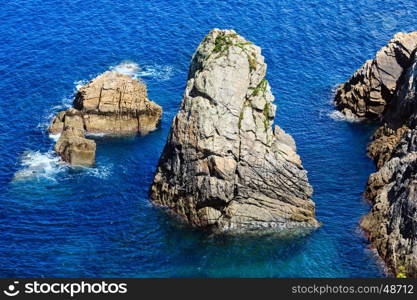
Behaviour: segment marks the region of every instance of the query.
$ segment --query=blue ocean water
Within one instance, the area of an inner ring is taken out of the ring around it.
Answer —
[[[341,121],[330,103],[334,87],[345,79],[397,32],[415,30],[415,0],[358,0],[208,1],[70,0],[11,0],[0,3],[0,93],[2,102],[0,108],[0,277],[324,277],[385,277],[383,268],[358,227],[358,221],[370,208],[361,197],[367,178],[374,169],[373,163],[366,157],[365,146],[373,130],[372,126]],[[284,240],[271,237],[214,237],[180,225],[150,204],[147,193],[173,117],[177,112],[186,81],[189,62],[196,46],[213,27],[233,29],[263,48],[268,66],[268,76],[278,107],[276,122],[294,137],[313,188],[318,218],[324,225],[310,236]],[[145,137],[116,139],[97,137],[97,165],[91,169],[72,169],[59,163],[52,151],[53,141],[45,131],[53,113],[70,105],[76,86],[113,67],[124,69],[130,66],[141,66],[138,75],[147,83],[150,98],[163,106],[164,112],[161,128]]]

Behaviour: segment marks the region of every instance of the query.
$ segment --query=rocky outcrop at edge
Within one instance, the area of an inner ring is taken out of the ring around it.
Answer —
[[[267,80],[265,79],[266,67],[260,48],[249,42],[232,30],[213,29],[199,46],[192,59],[186,87],[180,109],[173,121],[167,142],[159,162],[150,194],[153,203],[167,207],[183,220],[194,226],[208,228],[216,232],[232,231],[237,232],[262,229],[281,230],[315,229],[319,224],[315,217],[315,204],[310,198],[313,190],[308,182],[307,175],[296,152],[295,141],[278,126],[272,127],[276,106],[272,103],[274,99]]]
[[[385,107],[390,103],[395,94],[398,89],[398,84],[404,71],[410,66],[411,62],[410,58],[417,45],[417,32],[407,34],[403,33],[397,33],[389,43],[378,51],[374,59],[366,61],[364,65],[356,71],[348,81],[340,85],[337,89],[335,99],[336,108],[348,117],[355,118],[362,120],[371,120],[380,119],[384,112]]]
[[[417,39],[417,32],[407,34],[399,33],[384,47],[377,54],[374,60],[366,62],[364,66],[357,71],[347,83],[340,85],[335,98],[336,107],[348,116],[354,116],[364,120],[380,120],[382,126],[374,133],[372,142],[368,146],[368,154],[376,163],[377,171],[370,175],[365,194],[372,204],[371,212],[361,220],[361,225],[372,244],[377,250],[379,254],[386,262],[390,270],[398,276],[408,276],[417,277],[417,130],[416,126],[417,106],[416,92],[417,78],[417,61],[416,57]]]
[[[161,107],[148,99],[145,84],[132,77],[113,71],[107,71],[80,88],[77,93],[72,108],[66,111],[59,112],[54,118],[48,130],[52,134],[62,134],[55,146],[55,150],[65,162],[75,165],[92,165],[95,160],[95,153],[96,145],[94,141],[85,138],[85,133],[105,133],[115,135],[133,134],[137,133],[144,134],[156,129],[160,121],[162,113]]]

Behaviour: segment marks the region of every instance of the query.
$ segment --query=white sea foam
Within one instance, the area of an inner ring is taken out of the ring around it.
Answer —
[[[173,74],[173,70],[172,66],[166,65],[168,66],[159,65],[153,64],[155,65],[146,65],[140,66],[136,63],[131,61],[125,61],[115,66],[110,66],[110,70],[114,71],[130,76],[134,78],[152,78],[159,81],[165,81],[170,79]]]
[[[327,112],[327,116],[331,118],[332,120],[340,122],[343,122],[356,123],[361,121],[353,115],[349,116],[348,116],[337,110],[333,109],[332,110]],[[334,100],[336,95],[337,89],[339,86],[339,84],[337,84],[332,87],[331,91],[331,95],[329,98],[329,105],[331,105],[334,109],[335,105]]]
[[[20,161],[21,169],[16,172],[12,181],[29,180],[40,178],[45,178],[54,181],[57,175],[64,176],[66,171],[72,168],[81,170],[84,174],[102,179],[107,178],[111,173],[113,165],[111,164],[92,167],[72,166],[62,161],[52,150],[42,154],[40,151],[26,151],[22,156]]]
[[[66,165],[59,160],[61,159],[51,151],[44,153],[37,151],[26,151],[21,158],[21,163],[22,169],[21,169],[15,173],[13,180],[24,180],[41,177],[50,179],[54,181],[54,175],[62,171],[66,168]]]
[[[59,110],[60,111],[66,110],[68,109],[72,106],[73,98],[72,96],[68,96],[63,98],[62,97],[61,104],[56,105],[46,110],[45,109],[44,118],[43,116],[41,122],[38,123],[37,128],[41,129],[44,133],[47,130],[52,120]],[[55,138],[51,136],[49,136],[53,139]]]
[[[57,142],[61,135],[61,133],[57,133],[59,134],[49,134],[49,138],[53,140],[55,142]]]
[[[352,123],[356,123],[360,121],[359,119],[352,116],[347,116],[342,113],[339,111],[333,110],[335,111],[330,112],[329,115],[330,118],[336,121],[344,121]]]
[[[110,70],[123,74],[133,77],[135,77],[137,73],[140,69],[139,65],[137,63],[129,61],[125,61],[115,66],[111,66],[110,69]]]
[[[92,138],[96,137],[98,138],[103,137],[109,135],[108,133],[102,133],[102,132],[100,133],[86,132],[86,137],[92,137]]]
[[[92,168],[86,168],[87,173],[92,176],[102,179],[104,179],[108,177],[111,174],[112,164],[104,166],[99,166]]]
[[[171,66],[150,65],[152,66],[145,66],[135,75],[138,77],[149,77],[157,79],[155,80],[164,81],[168,80],[172,77],[173,73],[173,69],[172,66]]]
[[[88,83],[88,80],[79,80],[74,82],[75,88],[75,89],[77,92],[80,88]]]

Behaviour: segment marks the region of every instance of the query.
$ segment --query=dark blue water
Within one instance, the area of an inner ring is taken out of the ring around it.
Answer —
[[[238,1],[133,1],[87,1],[11,0],[0,3],[0,244],[0,277],[66,276],[203,277],[243,276],[248,277],[357,277],[384,276],[384,272],[358,227],[358,220],[370,209],[361,197],[367,177],[375,168],[366,156],[365,147],[373,128],[331,118],[332,108],[330,103],[334,86],[345,79],[398,31],[412,31],[415,27],[415,1],[334,0]],[[268,75],[278,106],[276,122],[293,135],[313,186],[318,218],[324,226],[307,237],[285,240],[268,237],[251,238],[213,237],[178,225],[163,213],[149,205],[147,192],[172,119],[178,109],[185,83],[191,55],[206,33],[213,27],[234,29],[261,47],[268,63]],[[150,98],[163,106],[164,112],[161,129],[145,137],[122,139],[98,138],[97,165],[94,169],[72,169],[60,164],[51,151],[53,142],[45,131],[53,113],[69,105],[76,85],[126,61],[142,66],[139,74],[148,85]]]

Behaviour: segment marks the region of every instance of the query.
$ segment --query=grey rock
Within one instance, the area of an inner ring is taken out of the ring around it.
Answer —
[[[417,277],[417,152],[411,152],[401,158],[395,157],[390,160],[381,168],[377,172],[372,174],[369,179],[366,194],[373,205],[370,213],[361,220],[361,226],[365,231],[369,239],[377,250],[379,254],[386,262],[394,274],[404,273],[406,276]]]
[[[370,175],[366,189],[365,195],[372,205],[371,212],[361,220],[361,225],[371,242],[392,272],[397,275],[417,277],[417,195],[416,191],[417,175],[417,131],[416,127],[417,105],[416,97],[417,75],[417,61],[416,57],[417,41],[417,32],[407,34],[399,33],[384,47],[377,54],[374,60],[367,61],[364,66],[355,73],[349,81],[340,86],[335,97],[336,107],[349,116],[353,115],[363,120],[380,120],[381,126],[374,134],[371,142],[368,146],[368,154],[374,160],[378,170]]]
[[[173,121],[167,142],[161,157],[150,193],[153,203],[167,207],[183,220],[194,226],[208,228],[218,232],[246,232],[250,230],[309,230],[320,226],[315,217],[315,204],[310,198],[313,191],[308,182],[307,175],[296,152],[294,139],[277,126],[272,130],[276,106],[272,103],[274,99],[268,82],[265,78],[266,66],[259,47],[249,42],[232,30],[213,29],[200,44],[192,59],[187,83],[180,109]]]
[[[347,82],[340,85],[336,92],[335,102],[336,108],[349,117],[354,116],[361,120],[373,120],[382,118],[385,108],[391,101],[398,89],[398,84],[403,73],[411,64],[411,57],[417,45],[417,31],[410,33],[397,33],[389,43],[378,51],[374,59],[366,61],[364,65],[354,73]]]

